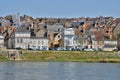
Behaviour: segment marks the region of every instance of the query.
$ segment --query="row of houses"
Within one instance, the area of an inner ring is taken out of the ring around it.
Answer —
[[[76,32],[76,28],[70,27],[72,28],[67,28],[62,25],[58,23],[55,24],[51,26],[52,25],[47,25],[41,26],[35,30],[31,29],[30,27],[28,28],[24,26],[17,27],[15,32],[9,37],[7,44],[7,48],[11,49],[18,48],[27,49],[31,48],[35,50],[37,49],[40,50],[49,50],[49,48],[55,48],[62,47],[66,49],[69,48],[74,48],[78,47],[83,48],[92,48],[96,49],[100,48],[106,50],[110,50],[114,49],[117,45],[117,40],[108,40],[104,38],[102,34],[99,34],[102,32],[98,31],[97,33],[88,31],[83,31],[83,35],[81,34],[82,35],[77,35]],[[0,39],[0,46],[3,46],[4,44],[4,37],[1,36]]]
[[[31,17],[27,16],[21,17],[18,15],[12,15],[10,19],[10,15],[7,19],[1,19],[0,33],[2,38],[1,39],[1,44],[6,46],[6,47],[11,49],[14,48],[21,48],[26,49],[30,48],[37,49],[44,49],[48,50],[50,48],[56,48],[60,47],[67,48],[74,48],[78,47],[83,48],[95,48],[95,49],[99,48],[107,50],[115,48],[117,45],[117,39],[115,39],[113,38],[117,35],[114,36],[113,32],[116,34],[120,33],[119,32],[117,28],[116,28],[118,23],[119,23],[118,19],[110,18],[109,16],[107,19],[107,17],[91,18],[83,18],[73,19],[75,18],[69,19],[57,19],[51,18],[53,19],[39,19],[41,18],[34,19]],[[5,21],[9,21],[9,23],[7,22]],[[119,24],[118,27],[119,29]],[[115,33],[116,32],[118,33]]]

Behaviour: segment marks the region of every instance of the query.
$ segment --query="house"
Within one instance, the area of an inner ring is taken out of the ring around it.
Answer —
[[[11,24],[9,20],[7,20],[3,19],[1,22],[1,26],[10,26],[10,24]]]
[[[46,37],[47,39],[47,27],[44,23],[40,23],[39,22],[38,27],[34,28],[34,32],[37,38],[38,37]]]
[[[64,28],[63,25],[62,25],[58,23],[57,23],[53,25],[47,25],[48,35],[49,44],[49,48],[52,48],[63,47],[63,32]]]
[[[115,39],[119,38],[120,36],[118,36],[120,33],[120,22],[115,28],[113,31],[113,36],[114,34]]]
[[[120,34],[118,34],[117,37],[117,47],[120,51]]]
[[[104,35],[104,31],[100,30],[94,32],[94,37],[92,39],[92,48],[98,49],[102,49],[106,51],[111,51],[117,47],[117,40],[114,40],[106,39]],[[92,36],[91,35],[91,37],[92,37]],[[88,47],[89,47],[89,46],[88,45]]]
[[[76,39],[78,39],[75,35],[74,28],[64,28],[64,47],[65,49],[74,47],[75,49],[75,47],[80,46],[79,40]]]
[[[4,46],[4,37],[2,36],[0,36],[0,48],[3,48]]]
[[[48,50],[48,44],[47,31],[47,27],[44,23],[40,23],[37,25],[39,26],[34,28],[34,32],[35,36],[34,37],[31,33],[30,44],[30,48],[34,49],[34,50],[38,49],[39,50]]]
[[[48,39],[46,38],[35,37],[31,37],[30,40],[30,48],[34,49],[34,50],[38,49],[39,50],[48,50]]]
[[[95,36],[94,31],[87,30],[86,29],[85,33],[84,37],[85,35],[85,40],[84,45],[85,43],[86,48],[90,48],[88,49],[96,47],[94,45]]]
[[[102,30],[99,30],[94,32],[95,38],[93,39],[93,43],[94,47],[93,48],[97,49],[101,48],[102,50],[104,47],[104,34]]]
[[[117,48],[117,40],[104,40],[104,50],[107,51],[111,51],[116,48]]]
[[[17,47],[24,49],[28,49],[30,46],[30,31],[26,29],[27,28],[23,25],[19,27],[18,27],[14,35],[14,44],[13,42],[14,48],[19,48]]]

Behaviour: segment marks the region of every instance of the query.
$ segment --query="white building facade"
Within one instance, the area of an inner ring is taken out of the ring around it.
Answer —
[[[69,48],[74,47],[74,48],[78,46],[79,44],[80,46],[79,40],[77,40],[77,39],[74,32],[74,28],[65,28],[64,31],[64,48]]]
[[[17,48],[19,47],[23,49],[28,49],[29,48],[30,40],[30,33],[16,33],[15,36],[15,44],[14,44],[16,49]]]
[[[4,37],[2,36],[0,36],[0,48],[4,47]]]
[[[39,50],[48,50],[48,39],[46,38],[31,38],[30,41],[30,48],[34,49],[34,50],[38,49]]]
[[[30,45],[30,31],[27,30],[26,27],[22,26],[24,27],[19,27],[15,33],[14,36],[14,44],[13,42],[14,48],[17,48],[28,49]]]

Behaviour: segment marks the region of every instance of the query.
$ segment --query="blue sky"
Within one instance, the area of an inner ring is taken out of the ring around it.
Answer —
[[[11,14],[16,14],[18,11],[20,14],[21,15],[25,15],[23,14],[29,15],[35,17],[90,17],[103,16],[107,16],[120,17],[120,0],[1,0],[0,3],[0,16],[5,16]]]

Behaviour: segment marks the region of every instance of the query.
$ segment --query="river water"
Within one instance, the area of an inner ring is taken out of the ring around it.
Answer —
[[[120,80],[120,64],[118,63],[87,63],[71,62],[0,62],[0,80]]]

